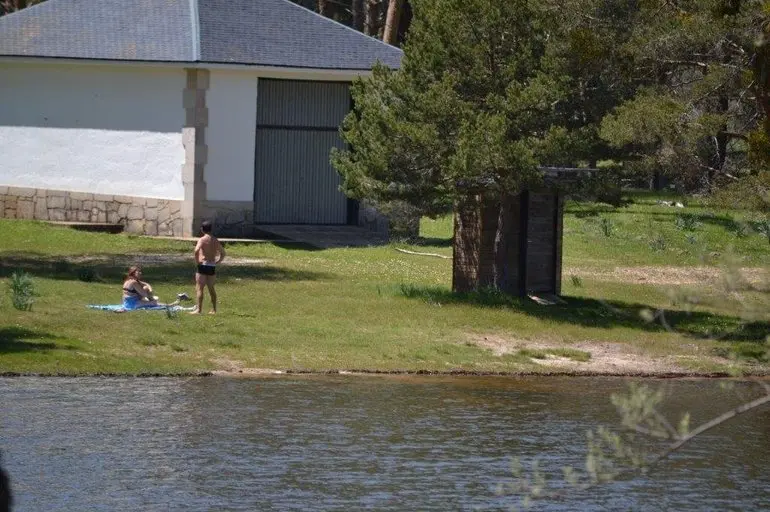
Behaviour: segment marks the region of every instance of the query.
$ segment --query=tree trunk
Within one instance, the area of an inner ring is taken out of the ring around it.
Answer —
[[[396,46],[398,46],[398,34],[399,24],[403,2],[403,0],[389,0],[384,32],[383,39],[386,43]]]
[[[371,36],[375,34],[374,27],[374,20],[375,0],[363,0],[364,16],[364,25],[363,30],[365,34]]]
[[[481,233],[480,196],[474,195],[456,203],[454,217],[453,258],[452,291],[456,293],[464,293],[477,290],[479,286],[479,262]]]
[[[0,3],[0,16],[14,12],[24,9],[28,6],[28,0],[2,0]]]
[[[520,295],[524,289],[521,282],[524,273],[520,271],[521,262],[521,197],[507,194],[498,199],[484,198],[478,195],[470,196],[456,205],[453,244],[453,292],[464,293],[490,287],[512,295]]]
[[[351,0],[351,6],[352,28],[358,31],[363,32],[363,15],[364,5],[363,5],[366,0]]]
[[[762,125],[765,133],[770,139],[770,14],[764,18],[763,28],[762,43],[760,44],[754,57],[754,86],[757,100],[760,110],[764,113],[765,119]]]
[[[317,0],[317,12],[323,16],[327,16],[327,6],[328,8],[327,0]]]
[[[501,205],[498,201],[491,199],[483,199],[480,206],[480,215],[481,223],[480,227],[479,260],[479,272],[477,288],[497,288],[496,247],[496,241],[498,233]]]
[[[727,146],[730,139],[726,133],[728,129],[727,125],[723,124],[717,134],[713,136],[714,148],[710,160],[706,175],[706,183],[707,191],[710,192],[714,189],[715,179],[719,173],[723,172],[727,157]],[[729,107],[729,98],[725,95],[721,95],[718,99],[718,113],[723,114],[727,114]]]

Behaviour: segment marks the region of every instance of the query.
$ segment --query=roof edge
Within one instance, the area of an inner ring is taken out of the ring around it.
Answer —
[[[200,25],[199,8],[198,0],[189,0],[189,4],[191,23],[191,27],[192,61],[199,61],[201,57]]]
[[[0,55],[0,63],[43,64],[81,64],[87,66],[107,65],[112,66],[129,66],[151,68],[189,68],[247,72],[257,72],[266,77],[282,77],[294,75],[338,76],[340,80],[358,76],[371,76],[371,68],[356,69],[352,68],[322,68],[269,66],[257,64],[225,63],[181,61],[139,60],[120,60],[65,57],[18,56]]]

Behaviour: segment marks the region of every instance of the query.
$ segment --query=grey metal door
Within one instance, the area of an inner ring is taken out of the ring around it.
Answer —
[[[350,108],[349,83],[312,82],[260,79],[258,83],[257,120],[255,155],[255,222],[263,224],[346,224],[348,199],[339,190],[341,178],[329,163],[329,154],[332,147],[345,147],[338,133],[339,126]]]

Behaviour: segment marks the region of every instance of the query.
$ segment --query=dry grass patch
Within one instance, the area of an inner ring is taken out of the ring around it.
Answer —
[[[738,277],[742,280],[756,287],[761,287],[770,281],[770,270],[759,267],[751,267],[741,268],[736,271],[737,276],[731,276],[721,268],[705,266],[691,267],[659,266],[640,266],[636,267],[616,267],[609,269],[564,268],[564,276],[574,275],[583,278],[588,278],[600,281],[658,285],[688,285],[713,286],[733,277]]]
[[[689,374],[694,372],[678,362],[687,360],[690,356],[680,355],[653,356],[625,343],[617,343],[593,341],[586,341],[567,343],[554,340],[528,340],[489,334],[471,336],[469,343],[491,351],[497,356],[512,354],[528,355],[532,362],[543,367],[577,374],[608,375],[648,375]],[[588,360],[581,361],[578,357],[564,357],[574,351],[584,352],[590,354]],[[719,358],[723,364],[728,360]]]

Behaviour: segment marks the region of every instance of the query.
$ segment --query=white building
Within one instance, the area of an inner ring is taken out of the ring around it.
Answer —
[[[49,0],[0,19],[0,217],[125,224],[127,231],[149,234],[191,235],[204,217],[215,221],[221,234],[245,235],[254,224],[361,225],[371,221],[356,201],[348,200],[339,190],[340,178],[329,163],[329,148],[343,144],[338,134],[339,124],[350,108],[349,83],[378,62],[398,68],[403,52],[285,0],[148,0],[140,2],[117,0]]]

